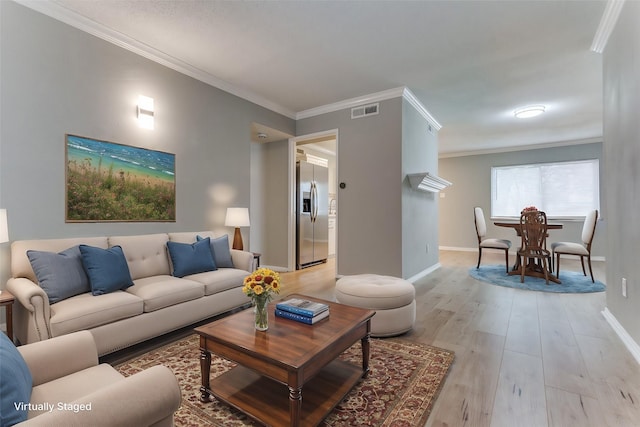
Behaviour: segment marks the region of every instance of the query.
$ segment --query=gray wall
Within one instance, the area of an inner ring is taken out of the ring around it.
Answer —
[[[437,145],[437,135],[429,133],[427,121],[402,97],[380,102],[380,114],[352,120],[349,109],[297,121],[297,136],[334,129],[338,129],[338,182],[346,183],[346,188],[337,190],[339,212],[337,246],[338,274],[376,273],[408,278],[426,270],[438,262],[438,213],[437,200],[434,195],[412,190],[406,178],[407,173],[429,172],[438,174]],[[430,252],[425,251],[429,244]]]
[[[286,270],[288,265],[288,154],[288,140],[265,143],[252,143],[251,204],[252,208],[251,219],[252,223],[251,232],[252,251],[261,253],[261,265]],[[254,221],[258,226],[254,228]]]
[[[349,109],[323,114],[298,121],[296,134],[300,136],[338,128],[338,176],[337,181],[346,183],[346,188],[337,190],[339,213],[337,217],[338,229],[337,254],[338,274],[343,275],[364,273],[385,274],[399,277],[403,275],[402,258],[401,190],[402,186],[401,167],[402,139],[402,98],[397,98],[380,102],[380,114],[352,120]]]
[[[401,176],[403,180],[402,191],[402,251],[403,277],[411,277],[438,263],[438,194],[418,191],[410,187],[406,174],[427,172],[438,175],[438,151],[437,136],[434,128],[431,132],[429,124],[407,101],[403,99],[402,132],[402,167]]]
[[[600,191],[601,211],[605,207],[604,193],[609,177],[605,172],[607,167],[602,159],[602,142],[560,147],[446,158],[440,158],[439,165],[441,175],[455,184],[444,191],[445,198],[440,199],[440,246],[447,248],[477,250],[477,240],[473,216],[473,206],[479,206],[483,208],[488,229],[487,234],[492,237],[509,239],[514,243],[513,252],[519,243],[512,229],[494,226],[490,218],[491,206],[491,167],[508,165],[591,159],[596,158],[600,159]],[[562,221],[563,230],[553,230],[549,237],[549,241],[579,241],[583,223],[579,221]],[[601,212],[602,221],[598,222],[592,250],[593,257],[605,257],[608,218]]]
[[[132,234],[204,229],[232,233],[231,229],[222,227],[227,206],[250,206],[251,158],[250,126],[253,121],[293,134],[295,121],[186,76],[13,2],[0,1],[0,58],[2,67],[0,79],[0,207],[8,209],[10,240],[72,236]],[[65,207],[65,132],[176,154],[177,219],[176,223],[96,223],[68,224],[64,223]],[[155,98],[156,129],[152,131],[141,129],[136,124],[135,107],[139,93]],[[1,247],[0,281],[3,287],[8,275],[8,244]],[[247,247],[249,246],[247,230],[243,230]]]
[[[609,230],[607,242],[607,307],[636,343],[640,345],[640,324],[638,312],[640,305],[640,271],[637,266],[640,249],[640,223],[637,218],[640,205],[640,121],[640,7],[640,2],[625,2],[618,22],[604,52],[604,156],[607,173],[606,209],[605,214],[609,219]],[[621,296],[621,280],[624,276],[628,281],[628,298]]]

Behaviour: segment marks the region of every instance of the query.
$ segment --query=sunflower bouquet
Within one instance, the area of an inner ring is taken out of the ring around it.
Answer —
[[[267,303],[272,299],[274,294],[280,294],[281,282],[280,275],[276,272],[267,268],[259,268],[244,279],[244,284],[242,290],[244,294],[251,298],[255,306],[255,328],[262,331],[268,329],[268,314],[266,308]]]

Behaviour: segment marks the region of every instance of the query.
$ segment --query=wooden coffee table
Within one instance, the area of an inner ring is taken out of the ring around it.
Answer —
[[[288,296],[327,303],[330,307],[329,317],[313,325],[309,325],[286,319],[275,317],[273,301],[269,307],[269,329],[263,333],[255,330],[253,309],[248,309],[195,329],[200,336],[202,385],[200,389],[202,401],[210,401],[212,395],[266,425],[275,426],[317,426],[359,381],[367,375],[369,369],[370,333],[370,320],[376,311],[348,306],[301,295]],[[235,367],[210,381],[211,352],[239,364]],[[338,359],[339,355],[359,340],[362,344],[362,367]]]

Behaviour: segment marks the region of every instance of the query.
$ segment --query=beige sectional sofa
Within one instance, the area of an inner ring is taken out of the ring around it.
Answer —
[[[88,329],[93,335],[99,355],[105,355],[163,334],[248,304],[249,300],[241,291],[244,278],[253,270],[254,258],[252,253],[230,249],[233,268],[224,267],[179,278],[172,275],[173,267],[167,248],[167,242],[194,243],[198,237],[214,239],[213,233],[205,231],[139,235],[14,241],[11,246],[11,276],[6,287],[17,298],[14,307],[14,334],[22,345]],[[50,304],[49,296],[39,284],[27,253],[28,250],[52,252],[61,252],[80,244],[105,249],[121,246],[134,286],[97,296],[88,291]]]

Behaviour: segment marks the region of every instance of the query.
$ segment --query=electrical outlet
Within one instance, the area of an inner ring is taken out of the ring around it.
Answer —
[[[428,244],[426,244],[426,253],[428,254],[430,251],[430,245]]]
[[[627,296],[627,280],[626,278],[622,278],[622,296],[626,298]]]

